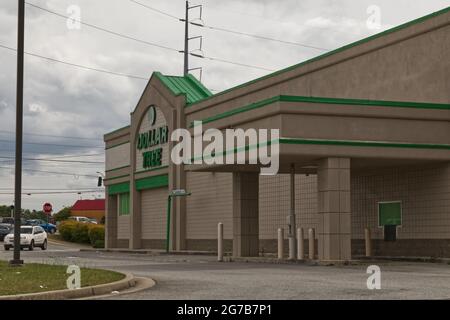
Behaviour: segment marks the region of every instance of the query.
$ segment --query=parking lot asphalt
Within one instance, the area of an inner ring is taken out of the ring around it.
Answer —
[[[158,282],[156,286],[148,290],[114,297],[114,299],[131,299],[135,300],[150,299],[240,299],[244,300],[251,299],[421,299],[450,299],[450,265],[443,264],[404,262],[386,262],[378,264],[381,270],[381,290],[371,290],[367,289],[367,280],[370,275],[367,271],[368,264],[345,266],[323,266],[230,262],[217,262],[214,256],[177,255],[157,256],[142,254],[134,254],[102,252],[80,252],[76,246],[50,243],[47,251],[36,250],[31,252],[22,251],[22,256],[25,262],[38,262],[69,265],[73,264],[83,267],[102,268],[132,273],[140,277],[149,277]],[[0,260],[10,260],[13,251],[7,252],[0,248]]]

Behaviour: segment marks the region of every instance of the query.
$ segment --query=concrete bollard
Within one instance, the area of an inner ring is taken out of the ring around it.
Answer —
[[[284,232],[283,228],[279,228],[278,231],[278,259],[283,259],[284,253]]]
[[[223,247],[223,223],[218,223],[218,261],[221,262],[223,261],[224,252]]]
[[[371,233],[369,228],[365,228],[365,253],[366,257],[371,257],[372,255],[371,237]]]
[[[303,260],[304,258],[304,239],[303,228],[298,228],[297,231],[297,259],[299,260]]]
[[[314,229],[310,228],[308,231],[309,248],[309,252],[308,252],[310,261],[315,259],[315,240]]]

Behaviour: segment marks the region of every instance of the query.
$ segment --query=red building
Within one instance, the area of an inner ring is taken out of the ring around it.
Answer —
[[[94,200],[80,200],[76,201],[71,210],[71,216],[81,216],[96,219],[97,222],[101,222],[105,215],[105,199],[96,199]]]

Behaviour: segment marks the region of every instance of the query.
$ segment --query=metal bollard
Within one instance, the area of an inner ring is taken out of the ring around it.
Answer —
[[[223,261],[224,252],[223,251],[223,223],[218,223],[218,261],[221,262]]]
[[[309,248],[309,258],[310,260],[314,260],[315,258],[315,240],[314,229],[310,228],[308,232]]]
[[[283,259],[284,253],[284,232],[283,228],[279,228],[278,231],[278,259]]]
[[[371,238],[371,233],[369,228],[366,228],[365,231],[365,253],[366,257],[371,257],[372,255]]]
[[[297,231],[297,259],[299,260],[303,260],[304,258],[304,239],[303,228],[298,228]]]

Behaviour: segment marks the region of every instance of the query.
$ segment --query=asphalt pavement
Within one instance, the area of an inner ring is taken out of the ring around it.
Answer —
[[[397,262],[379,263],[381,274],[381,290],[371,290],[367,289],[367,280],[370,275],[367,271],[368,264],[345,266],[316,266],[301,264],[278,264],[235,262],[217,262],[214,256],[178,255],[157,255],[102,252],[80,252],[77,246],[51,242],[47,251],[36,250],[31,252],[22,251],[22,257],[26,262],[39,262],[55,264],[73,264],[83,267],[102,268],[132,273],[139,277],[149,277],[155,280],[158,285],[148,290],[114,297],[114,299],[233,299],[286,299],[450,299],[450,265],[433,263]],[[12,251],[7,252],[0,248],[0,260],[9,260],[12,256]]]

